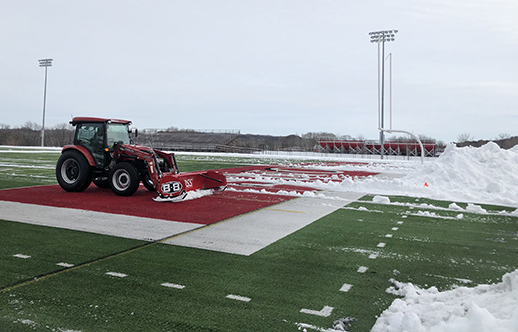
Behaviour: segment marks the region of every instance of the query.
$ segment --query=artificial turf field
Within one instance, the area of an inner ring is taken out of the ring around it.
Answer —
[[[293,331],[331,328],[334,320],[345,317],[354,317],[350,331],[369,331],[377,317],[396,297],[385,293],[390,277],[403,282],[412,282],[423,287],[435,285],[444,290],[456,285],[473,286],[480,283],[499,282],[502,275],[518,268],[515,257],[518,250],[517,218],[495,213],[477,214],[455,211],[447,208],[450,203],[404,197],[390,197],[392,204],[374,204],[372,195],[364,197],[249,256],[244,256],[26,224],[0,220],[0,331]],[[3,188],[53,183],[53,166],[59,154],[38,154],[34,155],[9,153],[9,160],[0,153],[0,178]],[[257,163],[250,159],[186,157],[183,161],[184,170],[225,167]],[[39,169],[14,166],[30,164],[30,158],[41,160]],[[511,208],[483,206],[489,211],[515,210]],[[68,268],[57,263],[75,264]],[[8,183],[14,177],[17,183]]]

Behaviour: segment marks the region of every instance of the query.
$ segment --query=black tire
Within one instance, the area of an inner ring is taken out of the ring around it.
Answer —
[[[58,160],[56,167],[56,177],[59,184],[65,191],[72,192],[80,192],[85,190],[91,184],[92,178],[92,168],[83,154],[75,150],[68,150],[63,153]]]
[[[144,174],[146,175],[142,175],[142,182],[145,187],[148,191],[156,191],[156,190],[153,185],[153,183],[149,176],[150,175]]]
[[[114,193],[120,196],[130,196],[136,192],[139,188],[140,180],[138,171],[134,165],[130,163],[124,162],[120,162],[110,171],[109,178],[109,185]]]

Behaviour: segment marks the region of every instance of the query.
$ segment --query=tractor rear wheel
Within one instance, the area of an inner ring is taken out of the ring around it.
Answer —
[[[70,150],[63,153],[58,160],[56,167],[56,177],[59,184],[65,191],[72,192],[80,192],[85,190],[90,185],[92,178],[92,169],[83,154],[78,151]]]
[[[139,187],[140,181],[139,172],[133,164],[126,162],[120,162],[110,171],[109,178],[109,183],[110,187],[114,193],[120,196],[130,196],[136,192]]]

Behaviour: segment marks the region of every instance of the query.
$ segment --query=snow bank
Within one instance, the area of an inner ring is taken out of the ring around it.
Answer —
[[[344,181],[340,184],[332,183],[319,185],[328,189],[343,191],[353,191],[368,194],[413,196],[444,200],[459,201],[512,206],[518,207],[518,146],[508,150],[500,149],[497,144],[490,142],[480,148],[468,147],[457,148],[453,145],[449,145],[441,156],[432,162],[427,162],[423,165],[416,162],[410,163],[392,162],[390,167],[386,166],[386,171],[390,171],[400,165],[407,172],[406,176],[398,178],[379,176],[373,176],[353,181]],[[388,161],[375,167],[378,171],[382,171],[383,165],[388,165]]]
[[[382,173],[380,175],[361,178],[347,177],[339,181],[301,180],[273,177],[265,173],[261,174],[253,173],[240,175],[254,178],[254,181],[262,181],[270,183],[309,186],[319,189],[334,191],[354,192],[384,196],[396,195],[428,198],[461,202],[502,205],[518,207],[518,146],[508,150],[500,149],[497,144],[490,142],[480,148],[470,147],[457,148],[453,145],[449,145],[441,156],[423,165],[416,161],[399,161],[391,160],[328,166],[324,164],[299,165],[313,169],[336,170],[358,170]],[[466,212],[484,213],[483,209],[476,211],[477,207],[470,205]],[[246,179],[230,177],[229,181],[237,181]],[[518,215],[518,210],[512,215]]]
[[[448,146],[444,154],[439,157],[436,162],[428,164],[412,173],[408,174],[403,180],[422,186],[423,181],[427,182],[429,188],[435,191],[434,196],[439,197],[447,196],[480,203],[484,202],[508,205],[511,204],[516,205],[518,201],[518,146],[509,150],[501,149],[495,142],[490,142],[480,148],[468,147],[458,148],[453,145]]]
[[[387,289],[388,293],[403,296],[403,298],[395,300],[391,305],[377,320],[371,332],[396,332],[400,331],[425,332],[469,332],[473,331],[488,332],[518,332],[518,270],[503,276],[501,283],[489,285],[480,285],[473,288],[461,287],[450,291],[440,292],[434,287],[427,289],[422,289],[409,283],[400,283],[392,280],[394,286]]]

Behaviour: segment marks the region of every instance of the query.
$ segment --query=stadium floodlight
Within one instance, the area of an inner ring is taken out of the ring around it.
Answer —
[[[46,98],[47,77],[47,68],[53,65],[52,64],[53,59],[39,59],[39,66],[41,67],[45,67],[45,71],[44,90],[43,111],[43,116],[41,134],[41,145],[43,148],[44,144],[44,139],[45,119]]]
[[[385,60],[384,51],[384,46],[385,42],[395,41],[395,36],[398,32],[398,30],[384,30],[380,31],[369,32],[370,40],[371,43],[378,43],[378,126],[380,131],[381,159],[383,159],[384,155],[384,88],[384,64]],[[380,48],[381,50],[381,60],[380,57]]]

